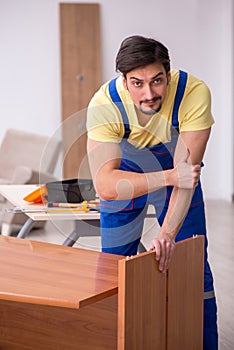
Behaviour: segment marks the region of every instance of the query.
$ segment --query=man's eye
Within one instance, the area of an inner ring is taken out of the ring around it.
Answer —
[[[153,81],[153,85],[154,83],[156,85],[161,83],[162,81],[162,79],[160,78],[156,79]]]
[[[143,84],[140,82],[133,82],[133,84],[135,87],[139,87]]]

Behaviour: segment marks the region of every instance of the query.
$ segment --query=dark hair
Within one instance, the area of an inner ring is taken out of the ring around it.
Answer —
[[[124,39],[122,43],[116,57],[116,71],[121,73],[125,75],[132,70],[140,67],[144,67],[150,64],[156,63],[160,63],[164,66],[166,73],[170,70],[170,60],[168,50],[163,44],[151,38],[147,38],[137,35]]]

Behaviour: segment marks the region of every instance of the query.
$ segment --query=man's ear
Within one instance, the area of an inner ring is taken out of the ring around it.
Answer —
[[[122,78],[123,84],[125,89],[128,90],[127,84],[127,80],[125,76],[122,74]]]
[[[172,72],[168,71],[167,76],[167,85],[170,83],[171,79],[171,73]]]

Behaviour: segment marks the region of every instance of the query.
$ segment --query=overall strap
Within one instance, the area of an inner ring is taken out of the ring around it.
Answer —
[[[173,110],[172,115],[172,127],[178,130],[179,130],[178,112],[179,110],[180,104],[182,100],[184,93],[187,81],[188,75],[186,72],[180,70],[179,73],[179,79],[176,92]]]
[[[124,126],[125,130],[123,138],[127,139],[128,138],[131,131],[127,114],[121,99],[118,93],[116,86],[116,83],[117,77],[109,82],[109,90],[110,96],[112,100],[115,104],[119,110],[122,116]]]

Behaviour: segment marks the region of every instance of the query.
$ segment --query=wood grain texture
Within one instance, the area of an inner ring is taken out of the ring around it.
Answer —
[[[198,237],[178,243],[167,275],[159,272],[154,252],[148,252],[129,258],[114,255],[38,242],[24,240],[11,237],[0,237],[0,260],[2,271],[0,278],[0,349],[21,350],[31,349],[36,350],[78,349],[87,350],[117,349],[122,350],[187,349],[202,350],[203,280],[203,237]],[[120,266],[117,274],[117,265]]]
[[[86,131],[86,109],[91,98],[101,84],[101,62],[100,23],[99,4],[86,4],[64,3],[60,5],[60,36],[61,58],[62,106],[62,112],[63,150],[63,162],[64,178],[78,177],[89,177],[90,175],[86,154],[86,142],[87,138]]]
[[[0,349],[8,350],[51,350],[64,349],[69,350],[78,349],[89,350],[116,349],[117,339],[117,262],[123,257],[98,252],[20,239],[12,237],[0,237],[0,262],[3,270],[0,276]]]
[[[84,350],[115,350],[117,346],[117,295],[114,296],[77,310],[65,308],[42,305],[28,304],[20,302],[0,301],[0,349],[7,350],[75,350],[79,349]]]
[[[141,350],[145,349],[150,350],[161,349],[165,349],[166,339],[166,275],[159,272],[154,252],[147,252],[131,258],[119,261],[119,277],[118,306],[118,350]]]
[[[167,319],[167,350],[179,350],[183,349],[196,350],[202,350],[203,346],[203,321],[204,275],[204,240],[202,236],[197,236],[197,237],[180,242],[176,244],[176,249],[171,262],[168,273],[168,296]]]
[[[55,306],[70,308],[79,308],[112,295],[117,294],[118,283],[117,276],[117,264],[121,256],[106,254],[94,251],[68,247],[9,237],[0,236],[0,262],[1,266],[0,283],[0,299]]]

